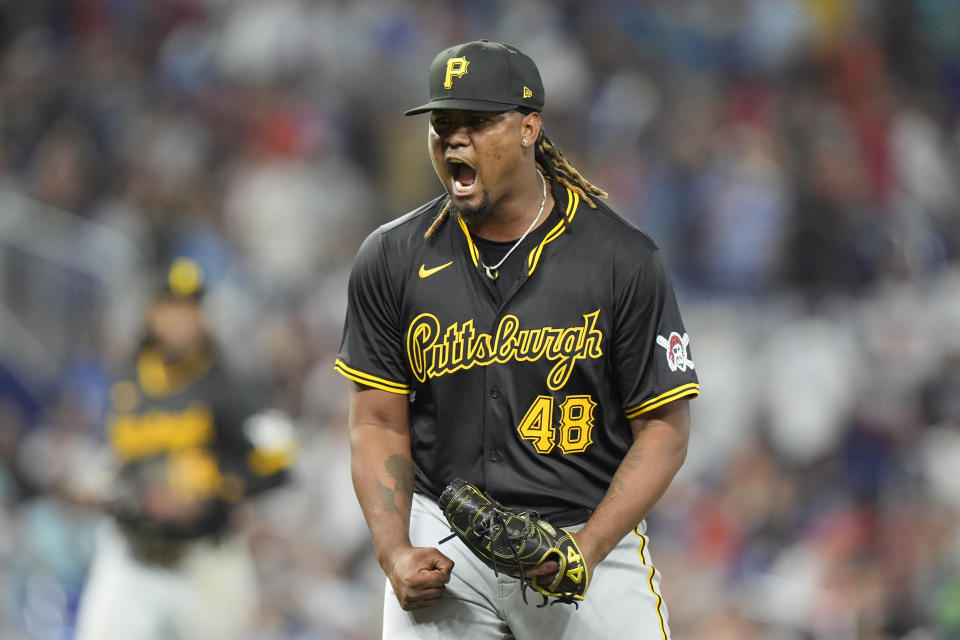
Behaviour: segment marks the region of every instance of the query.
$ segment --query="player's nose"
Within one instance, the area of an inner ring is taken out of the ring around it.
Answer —
[[[468,126],[465,124],[452,124],[443,139],[445,145],[449,147],[456,147],[465,146],[470,144],[470,139]]]

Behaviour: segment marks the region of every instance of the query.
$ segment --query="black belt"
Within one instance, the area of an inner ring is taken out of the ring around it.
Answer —
[[[577,507],[566,509],[531,509],[514,505],[509,508],[519,510],[536,511],[540,517],[555,526],[564,527],[578,524],[585,523],[593,513],[593,509],[585,507]],[[431,499],[434,503],[438,503],[438,496],[431,493],[416,490]]]
[[[558,527],[565,527],[586,522],[592,514],[592,510],[584,507],[579,507],[555,512],[549,511],[540,512],[541,518]]]

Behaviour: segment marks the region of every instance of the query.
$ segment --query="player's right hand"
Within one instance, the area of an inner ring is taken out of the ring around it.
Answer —
[[[401,607],[408,611],[424,608],[438,601],[443,595],[450,578],[454,562],[435,548],[427,547],[404,547],[393,554],[389,565],[384,568]]]

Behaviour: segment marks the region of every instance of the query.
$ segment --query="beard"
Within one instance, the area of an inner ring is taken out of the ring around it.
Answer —
[[[493,210],[489,195],[485,192],[480,203],[475,206],[465,206],[457,207],[457,210],[464,223],[470,226],[487,220],[492,214]]]

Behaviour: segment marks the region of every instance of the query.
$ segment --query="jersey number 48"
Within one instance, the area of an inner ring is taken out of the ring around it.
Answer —
[[[549,454],[559,444],[560,450],[565,454],[584,452],[593,442],[591,436],[594,420],[593,414],[596,404],[589,395],[569,395],[559,404],[560,414],[559,427],[553,427],[554,397],[547,395],[540,395],[535,398],[517,428],[521,438],[532,442],[534,449],[541,454]]]

